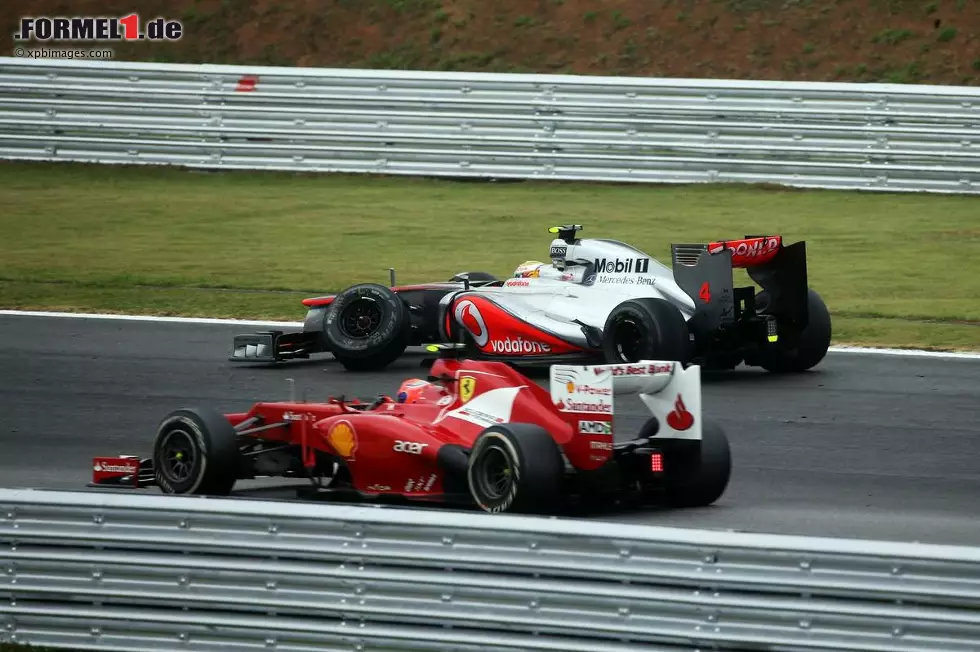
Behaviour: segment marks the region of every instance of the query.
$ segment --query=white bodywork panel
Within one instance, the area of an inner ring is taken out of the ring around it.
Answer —
[[[560,411],[582,415],[582,419],[599,418],[612,418],[616,396],[636,393],[660,424],[656,439],[700,440],[702,436],[702,404],[700,366],[695,365],[685,368],[677,362],[644,360],[633,364],[575,365],[553,365],[550,369],[550,388],[552,400]]]
[[[609,315],[616,306],[627,300],[645,297],[664,299],[675,305],[688,320],[695,311],[695,302],[675,282],[672,270],[644,252],[619,241],[596,239],[581,239],[570,245],[560,238],[551,242],[551,263],[525,263],[503,286],[474,288],[469,292],[491,299],[502,308],[534,327],[580,346],[585,346],[586,342],[581,323],[602,330]]]

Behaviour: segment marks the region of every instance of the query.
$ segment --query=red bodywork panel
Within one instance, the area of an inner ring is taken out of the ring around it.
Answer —
[[[769,262],[776,256],[782,245],[782,236],[765,236],[761,237],[719,241],[708,243],[708,254],[718,253],[727,248],[732,250],[732,266],[736,268],[744,268],[756,266]]]
[[[247,412],[225,415],[233,425],[259,415],[263,425],[287,421],[282,427],[261,431],[261,439],[300,445],[306,466],[313,466],[313,451],[318,450],[342,458],[350,471],[355,489],[365,493],[395,493],[416,497],[437,495],[443,491],[443,470],[436,461],[440,448],[450,443],[468,449],[486,427],[499,423],[513,422],[534,423],[548,431],[575,467],[584,471],[598,468],[612,456],[612,432],[597,434],[579,434],[579,419],[595,422],[612,422],[612,414],[563,414],[552,404],[551,393],[502,362],[441,359],[434,363],[430,374],[440,380],[422,386],[413,403],[400,403],[390,399],[371,409],[358,409],[336,399],[323,403],[259,402]]]
[[[457,322],[470,333],[475,344],[483,353],[505,357],[521,357],[550,356],[582,352],[582,349],[531,325],[521,318],[511,313],[489,298],[470,294],[456,299],[446,312],[446,332],[449,332],[449,320],[453,315]]]
[[[93,459],[93,483],[106,484],[120,481],[128,476],[131,486],[138,486],[140,466],[140,458],[133,456],[118,456],[114,457],[97,457]]]

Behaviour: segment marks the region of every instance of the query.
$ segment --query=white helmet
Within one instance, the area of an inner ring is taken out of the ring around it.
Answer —
[[[545,265],[545,263],[538,261],[526,261],[517,267],[513,275],[516,278],[535,278],[540,276],[540,271]]]

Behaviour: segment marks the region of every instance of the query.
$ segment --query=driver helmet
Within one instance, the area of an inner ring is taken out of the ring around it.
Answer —
[[[397,402],[411,404],[416,403],[422,400],[426,391],[433,387],[436,391],[434,393],[439,395],[448,394],[445,389],[433,383],[417,378],[413,378],[405,381],[400,386],[396,396]]]
[[[539,277],[541,268],[544,267],[545,263],[531,260],[533,261],[526,261],[517,267],[514,273],[514,278],[534,278]]]

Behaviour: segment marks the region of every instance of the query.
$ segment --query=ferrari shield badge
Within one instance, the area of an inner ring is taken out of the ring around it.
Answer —
[[[476,384],[476,379],[471,376],[461,376],[459,382],[459,387],[460,399],[462,403],[468,402],[472,397],[474,393]]]

